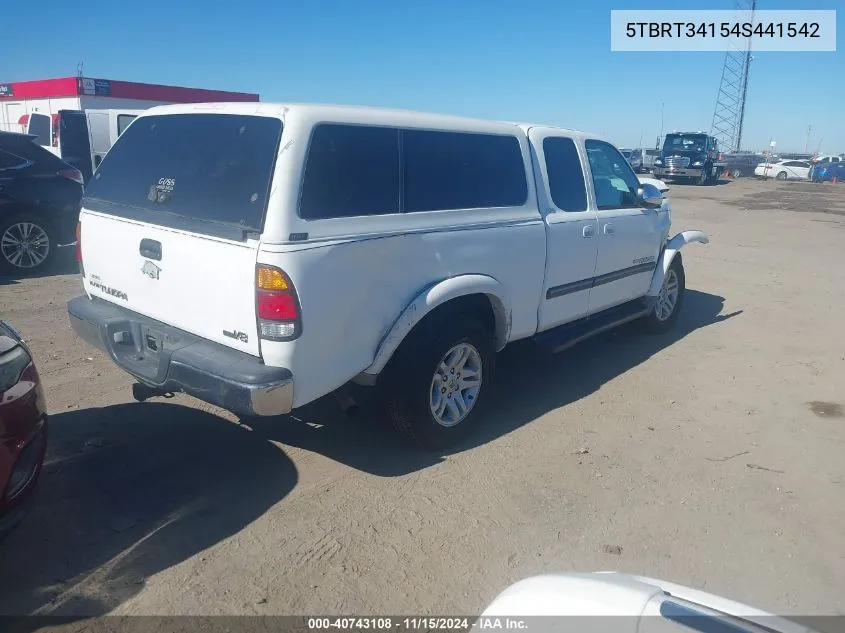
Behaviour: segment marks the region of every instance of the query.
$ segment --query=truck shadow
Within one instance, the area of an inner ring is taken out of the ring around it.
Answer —
[[[436,464],[447,456],[489,442],[529,423],[541,415],[587,396],[615,377],[646,361],[657,352],[671,345],[692,332],[738,315],[741,311],[723,315],[724,298],[703,292],[687,289],[683,309],[673,330],[663,335],[645,335],[635,323],[598,336],[560,354],[548,354],[529,341],[519,342],[508,347],[499,357],[493,392],[488,393],[484,420],[465,443],[448,452],[432,453],[416,449],[403,439],[384,421],[367,390],[362,390],[361,411],[355,418],[344,415],[332,398],[327,398],[296,411],[294,415],[270,419],[257,419],[247,422],[258,432],[280,443],[316,452],[360,470],[383,477],[401,476]],[[506,383],[507,390],[499,388]]]
[[[86,616],[104,614],[140,592],[147,578],[233,536],[286,496],[297,483],[297,470],[283,451],[249,430],[202,411],[164,402],[112,406],[61,413],[50,417],[50,449],[31,511],[0,546],[0,614],[21,615],[36,612],[53,615]]]

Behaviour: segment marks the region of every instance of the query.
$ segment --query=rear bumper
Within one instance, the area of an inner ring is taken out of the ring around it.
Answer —
[[[78,336],[93,346],[105,351],[117,365],[146,385],[165,392],[182,392],[240,415],[251,416],[270,416],[288,413],[292,410],[294,381],[289,369],[264,365],[258,358],[185,332],[113,304],[83,296],[71,300],[68,304],[68,313],[72,327]],[[160,349],[152,351],[145,342],[151,335],[156,339]]]

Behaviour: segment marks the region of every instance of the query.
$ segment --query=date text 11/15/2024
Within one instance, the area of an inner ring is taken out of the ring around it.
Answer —
[[[814,22],[808,23],[791,22],[787,23],[741,23],[715,22],[703,23],[681,22],[627,22],[626,27],[626,38],[724,38],[735,37],[750,38],[755,37],[786,38],[799,38],[820,39],[819,24]]]
[[[527,630],[527,623],[523,619],[487,616],[475,617],[422,617],[328,617],[308,618],[307,627],[311,631],[330,630],[351,630],[355,631],[368,630],[428,631],[434,630],[459,632],[468,631],[473,628],[481,630]]]

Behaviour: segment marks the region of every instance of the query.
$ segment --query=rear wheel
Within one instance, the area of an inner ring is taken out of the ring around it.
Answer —
[[[679,315],[685,291],[685,275],[680,252],[674,257],[670,266],[666,273],[664,280],[653,309],[644,319],[645,326],[651,333],[664,333],[673,327]]]
[[[735,179],[741,178],[743,174],[741,169],[738,168],[734,168],[731,172],[731,176]]]
[[[16,214],[0,222],[0,267],[5,273],[19,274],[36,273],[44,270],[49,266],[55,254],[56,246],[52,236],[52,230],[49,224],[42,218],[29,214]]]
[[[385,369],[384,382],[380,389],[386,415],[398,431],[422,447],[432,449],[446,448],[465,439],[479,419],[479,405],[489,387],[493,375],[495,360],[495,349],[491,333],[478,321],[449,311],[421,324],[419,330],[411,334]]]

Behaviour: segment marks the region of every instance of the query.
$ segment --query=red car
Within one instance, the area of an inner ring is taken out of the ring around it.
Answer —
[[[23,517],[25,503],[33,492],[44,461],[47,443],[47,417],[45,401],[39,377],[28,348],[14,329],[0,320],[0,492],[0,541]]]

